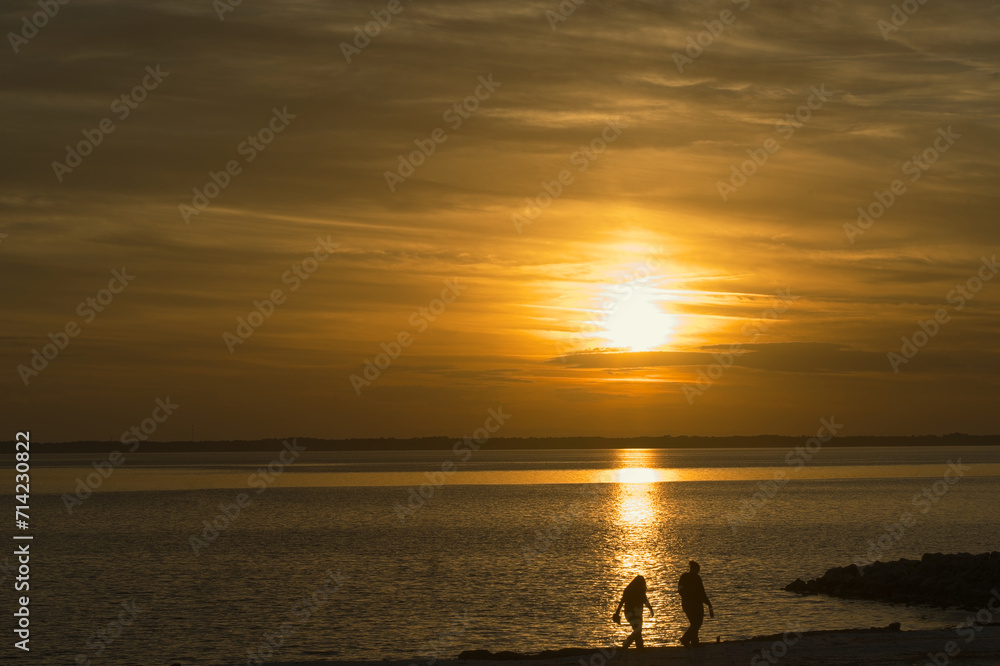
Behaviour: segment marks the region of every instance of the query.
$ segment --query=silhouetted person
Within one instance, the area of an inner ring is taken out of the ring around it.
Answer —
[[[651,618],[655,615],[646,595],[647,585],[643,576],[639,575],[634,578],[626,587],[622,595],[621,600],[612,618],[617,624],[621,621],[620,612],[624,606],[626,618],[634,631],[623,641],[623,648],[628,649],[633,640],[638,648],[644,648],[642,633],[643,611],[643,605],[649,608]]]
[[[697,562],[692,560],[689,564],[690,570],[680,576],[678,584],[678,591],[681,596],[682,607],[689,621],[690,626],[681,639],[680,643],[686,647],[699,647],[698,632],[704,622],[704,605],[708,605],[710,617],[714,619],[714,611],[705,591],[701,577],[699,576],[700,566]]]

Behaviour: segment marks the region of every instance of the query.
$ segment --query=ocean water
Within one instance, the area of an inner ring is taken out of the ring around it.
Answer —
[[[618,645],[628,631],[609,620],[623,587],[638,573],[646,576],[655,617],[645,622],[647,645],[674,645],[686,627],[675,590],[688,559],[697,559],[717,615],[702,628],[702,640],[730,639],[783,631],[878,626],[899,621],[905,629],[951,626],[965,618],[966,612],[793,595],[780,589],[797,577],[807,579],[873,554],[887,560],[933,552],[1000,551],[1000,447],[923,447],[915,449],[825,449],[801,466],[787,463],[788,449],[715,450],[479,451],[467,460],[451,452],[306,453],[265,484],[249,482],[269,454],[252,461],[233,455],[185,456],[184,461],[137,453],[70,513],[60,495],[87,474],[88,457],[37,459],[32,481],[32,651],[20,664],[244,664],[250,649],[269,663],[302,659],[408,659],[427,665],[430,656],[451,657],[466,649],[538,651],[542,649]],[[789,479],[749,513],[750,499],[777,472]],[[917,524],[890,539],[886,529],[908,511]],[[950,464],[961,460],[962,475],[943,480]],[[234,506],[242,492],[249,499],[236,516]],[[455,464],[455,473],[440,472],[446,460]],[[226,528],[206,533],[205,520]]]

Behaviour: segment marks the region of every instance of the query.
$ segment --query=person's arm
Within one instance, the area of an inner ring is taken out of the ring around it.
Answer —
[[[712,604],[707,595],[703,589],[703,593],[704,603],[708,606],[709,612],[709,617],[714,619],[714,612]]]
[[[622,610],[624,603],[624,594],[616,609],[612,616],[612,619],[620,624],[620,611]]]
[[[650,617],[654,617],[654,613],[650,603],[647,596],[646,598],[644,595],[644,602],[645,606],[649,609],[650,615]]]

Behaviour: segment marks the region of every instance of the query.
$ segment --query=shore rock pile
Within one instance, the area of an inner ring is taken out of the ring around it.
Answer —
[[[945,608],[956,607],[972,611],[985,607],[992,597],[1000,598],[1000,551],[973,555],[968,553],[950,554],[924,554],[920,560],[902,559],[892,562],[876,562],[863,568],[854,565],[829,569],[821,578],[807,582],[798,579],[786,586],[784,590],[804,594],[825,594],[841,598],[875,600],[912,605],[927,605]]]

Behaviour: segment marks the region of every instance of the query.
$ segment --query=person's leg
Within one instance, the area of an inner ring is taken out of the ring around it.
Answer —
[[[696,645],[698,642],[698,630],[703,622],[704,612],[702,606],[682,604],[682,608],[688,619],[690,625],[688,629],[681,638],[681,644],[685,646]]]
[[[704,618],[704,607],[700,605],[696,612],[689,616],[691,623],[691,627],[689,631],[690,635],[690,644],[693,646],[699,646],[699,641],[698,632],[703,624]]]
[[[639,648],[643,647],[641,632],[642,620],[641,611],[637,616],[634,609],[626,609],[625,614],[626,618],[633,630],[631,634],[623,641],[623,646],[626,650],[634,641]]]

